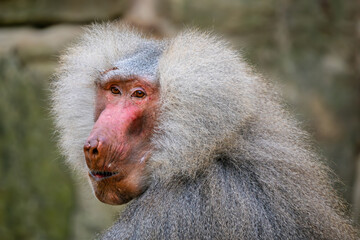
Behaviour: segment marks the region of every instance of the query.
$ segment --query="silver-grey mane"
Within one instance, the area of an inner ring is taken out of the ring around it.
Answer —
[[[116,224],[102,236],[106,239],[356,239],[355,231],[343,213],[343,205],[333,191],[328,169],[322,164],[318,155],[312,150],[306,133],[299,129],[298,124],[284,109],[270,85],[252,70],[239,54],[230,48],[226,42],[211,35],[190,30],[183,32],[174,38],[164,41],[150,40],[126,27],[113,24],[92,25],[82,39],[63,56],[57,79],[54,83],[53,106],[61,139],[61,146],[69,161],[80,170],[86,171],[82,150],[82,146],[93,126],[95,82],[103,71],[118,65],[121,72],[129,68],[129,73],[141,72],[149,75],[138,60],[154,56],[160,58],[153,67],[158,69],[156,77],[160,87],[160,113],[153,141],[155,148],[148,166],[152,179],[149,189],[139,197],[130,202]],[[149,45],[152,50],[140,53],[126,63],[118,64],[121,59]]]

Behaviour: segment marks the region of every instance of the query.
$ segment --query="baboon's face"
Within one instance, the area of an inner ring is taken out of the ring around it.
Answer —
[[[145,191],[147,186],[147,178],[146,167],[147,161],[151,155],[152,147],[150,139],[152,135],[158,110],[158,102],[159,96],[158,87],[153,83],[143,78],[123,78],[120,76],[113,76],[97,85],[97,91],[95,111],[95,124],[84,146],[84,152],[91,182],[96,196],[100,201],[110,204],[123,204]]]

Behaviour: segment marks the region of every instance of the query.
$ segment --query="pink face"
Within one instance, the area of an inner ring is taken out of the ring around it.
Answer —
[[[96,197],[102,202],[110,204],[123,204],[142,193],[147,188],[147,181],[146,164],[152,150],[150,139],[152,135],[158,110],[159,94],[157,85],[141,78],[126,78],[114,77],[109,79],[106,83],[98,85],[97,90],[95,114],[95,124],[84,146],[84,152],[87,165],[89,169],[89,174]]]

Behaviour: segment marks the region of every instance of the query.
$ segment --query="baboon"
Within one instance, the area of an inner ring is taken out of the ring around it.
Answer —
[[[90,26],[82,38],[61,56],[61,64],[52,86],[53,108],[62,150],[71,164],[88,176],[96,196],[100,201],[110,204],[128,203],[117,222],[100,237],[104,239],[357,239],[357,232],[344,212],[344,205],[332,188],[333,181],[330,172],[312,148],[307,135],[285,109],[271,85],[252,69],[241,56],[229,47],[227,42],[209,33],[187,30],[170,39],[160,40],[150,39],[126,26],[116,23],[104,23]]]

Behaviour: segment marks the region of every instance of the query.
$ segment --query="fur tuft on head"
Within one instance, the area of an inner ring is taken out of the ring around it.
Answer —
[[[254,111],[256,107],[254,99],[256,83],[248,71],[245,63],[231,50],[226,47],[227,43],[210,35],[188,30],[180,34],[171,41],[160,60],[159,66],[160,78],[161,114],[159,120],[158,135],[154,137],[158,149],[153,158],[154,168],[159,169],[159,174],[164,175],[185,175],[189,177],[195,177],[198,170],[210,164],[220,155],[235,147],[237,138],[242,128],[254,115]]]

